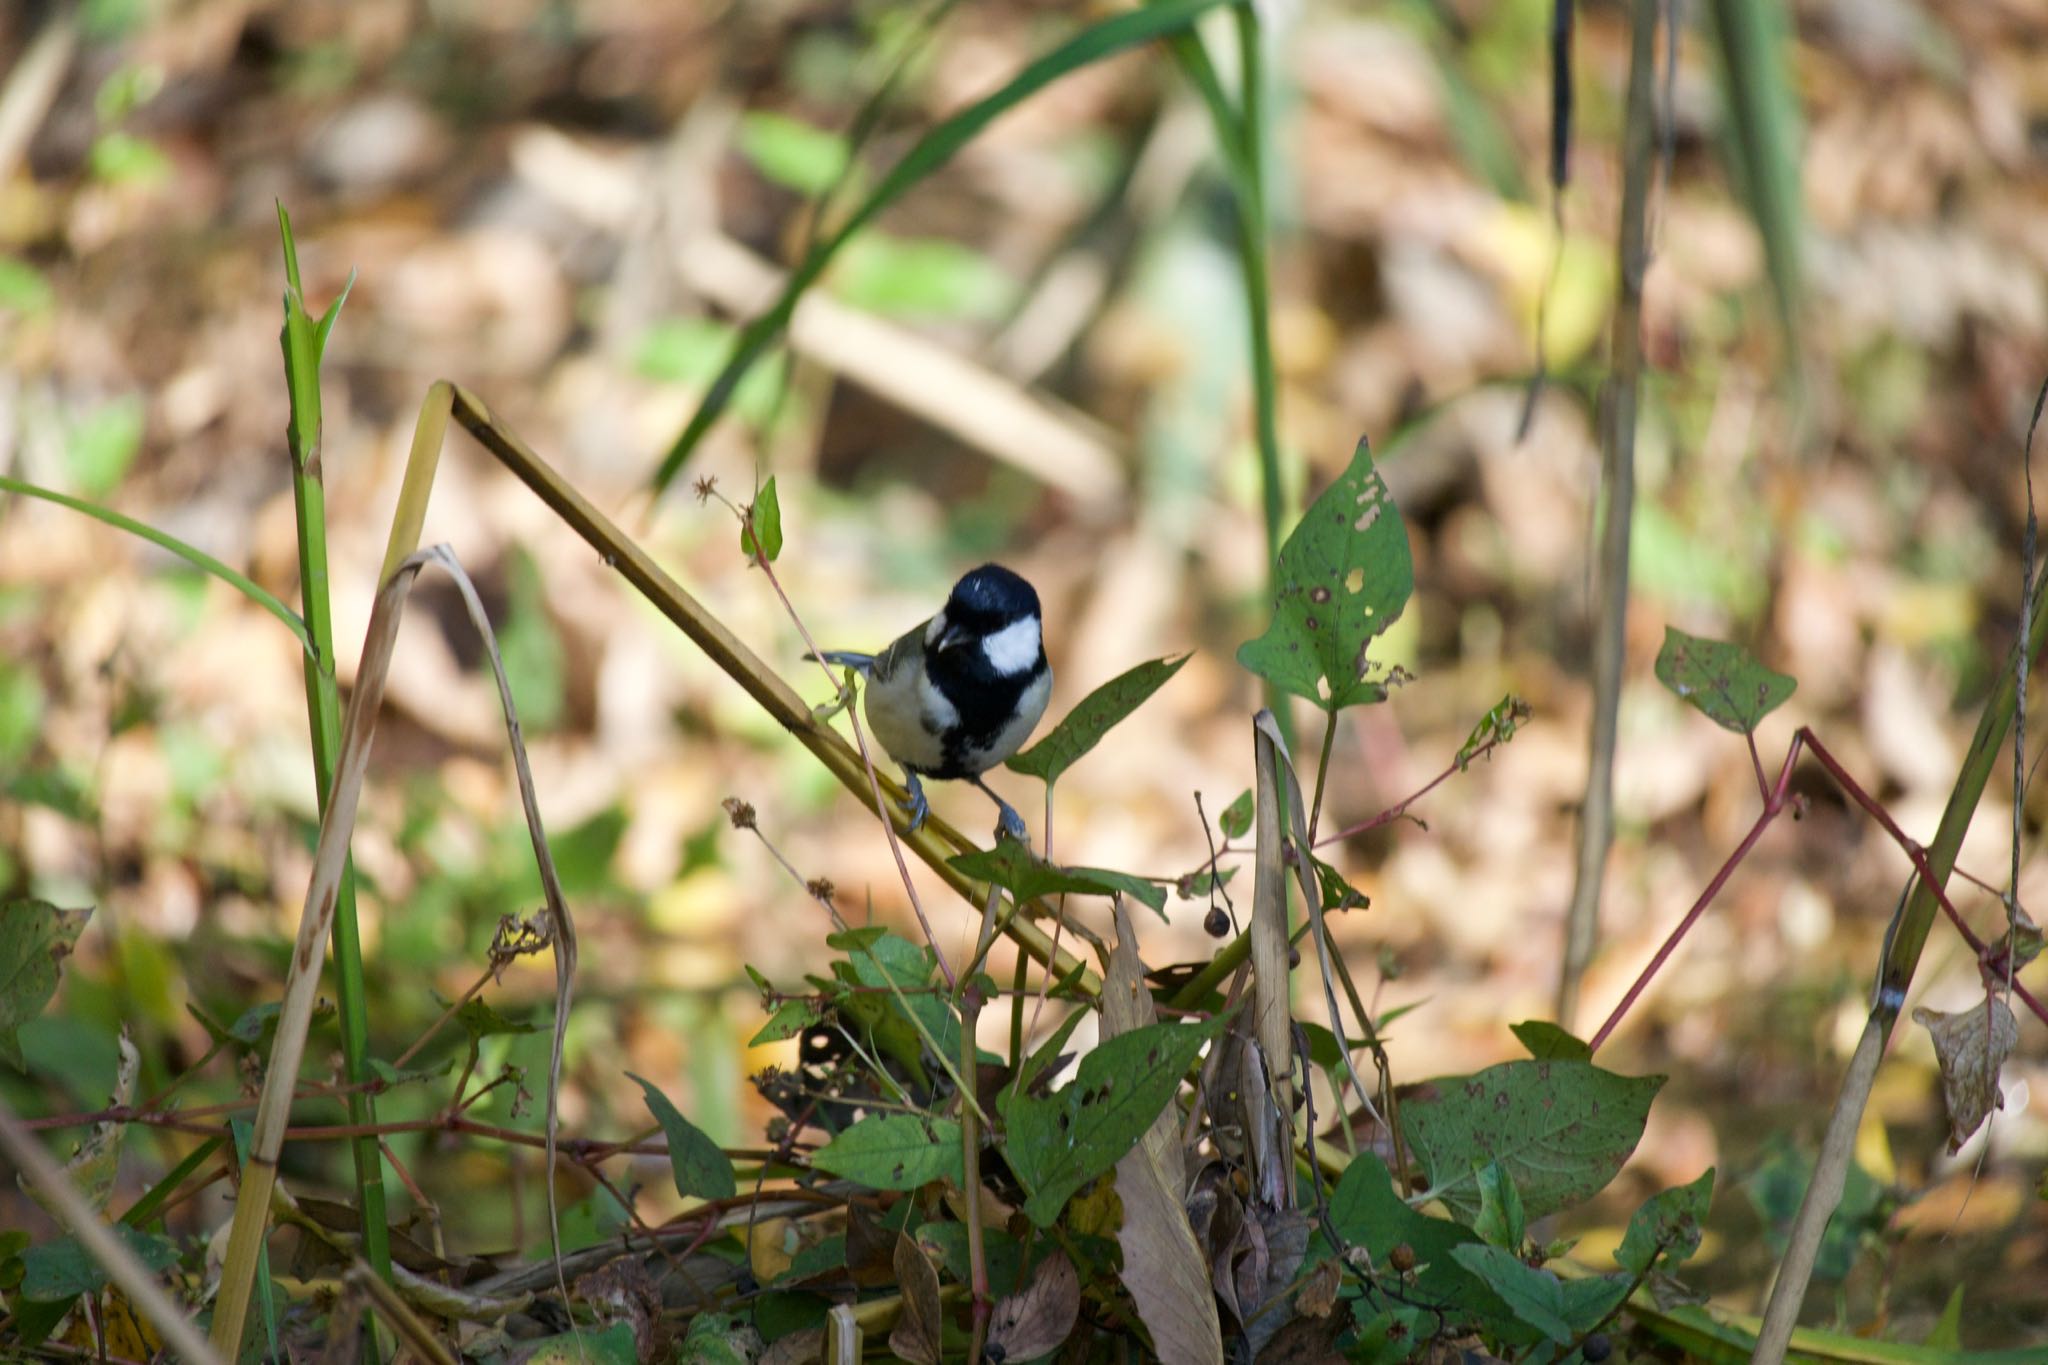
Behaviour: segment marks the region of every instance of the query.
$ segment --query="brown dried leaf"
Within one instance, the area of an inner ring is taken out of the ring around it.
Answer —
[[[1125,1262],[1122,1277],[1165,1365],[1222,1365],[1221,1327],[1206,1265],[1182,1201],[1186,1170],[1171,1106],[1133,1150],[1117,1162],[1115,1186],[1124,1214],[1117,1236]],[[1157,1016],[1145,987],[1132,922],[1120,899],[1115,908],[1116,945],[1109,960],[1103,988],[1102,1031],[1105,1038],[1152,1023]]]
[[[1341,1267],[1335,1258],[1321,1262],[1310,1275],[1297,1294],[1296,1305],[1299,1312],[1305,1316],[1318,1319],[1328,1317],[1334,1308],[1342,1281]]]
[[[1350,1324],[1349,1314],[1321,1319],[1310,1317],[1299,1318],[1278,1332],[1256,1358],[1258,1365],[1341,1365],[1345,1358],[1335,1344]]]
[[[1998,1079],[2004,1061],[2018,1042],[2018,1027],[2014,1015],[2002,999],[1989,996],[1985,1004],[1949,1014],[1922,1007],[1913,1010],[1914,1021],[1928,1028],[1936,1050],[1951,1127],[1948,1151],[1953,1155],[1985,1121],[1992,1109],[2004,1107]]]
[[[1040,1264],[1028,1287],[997,1302],[992,1315],[986,1344],[992,1356],[1000,1346],[1002,1359],[1026,1360],[1049,1353],[1061,1345],[1071,1333],[1079,1316],[1080,1290],[1077,1272],[1064,1252],[1056,1252]]]
[[[903,1302],[902,1312],[888,1339],[889,1350],[915,1365],[937,1365],[941,1357],[942,1322],[938,1278],[932,1264],[914,1240],[899,1234],[894,1253],[894,1264]]]

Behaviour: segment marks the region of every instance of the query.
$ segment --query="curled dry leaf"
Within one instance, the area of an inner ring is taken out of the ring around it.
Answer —
[[[1913,1019],[1929,1030],[1937,1055],[1951,1127],[1949,1149],[1952,1155],[1984,1123],[1992,1109],[2004,1107],[1998,1079],[2004,1061],[2018,1042],[2018,1027],[2014,1015],[2002,999],[1992,996],[1983,1005],[1948,1014],[1923,1007],[1913,1010]]]
[[[1068,1338],[1079,1316],[1080,1290],[1077,1272],[1064,1252],[1056,1252],[1041,1263],[1028,1287],[997,1302],[993,1310],[986,1348],[991,1360],[1027,1360],[1050,1353]]]
[[[893,1262],[902,1296],[902,1312],[888,1338],[889,1351],[914,1365],[937,1365],[941,1357],[942,1322],[938,1277],[930,1261],[914,1240],[898,1234],[893,1256]]]

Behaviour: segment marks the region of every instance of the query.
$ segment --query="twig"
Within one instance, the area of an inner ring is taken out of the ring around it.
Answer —
[[[1594,650],[1594,714],[1589,740],[1589,770],[1580,819],[1576,880],[1569,910],[1556,1002],[1557,1020],[1568,1029],[1576,1009],[1581,979],[1594,949],[1601,887],[1612,838],[1612,773],[1618,730],[1618,710],[1625,653],[1629,558],[1634,494],[1634,449],[1642,355],[1641,322],[1643,283],[1648,261],[1646,207],[1653,166],[1656,0],[1633,0],[1631,7],[1631,52],[1623,134],[1623,186],[1617,247],[1619,284],[1610,340],[1611,375],[1602,406],[1603,480],[1606,506],[1601,545]]]
[[[59,1166],[27,1131],[0,1093],[0,1146],[58,1214],[76,1239],[147,1318],[173,1349],[194,1365],[221,1365],[222,1359],[185,1314],[169,1297],[157,1280],[82,1197]]]

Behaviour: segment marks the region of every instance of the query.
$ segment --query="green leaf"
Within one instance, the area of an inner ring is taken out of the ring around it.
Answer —
[[[1070,1012],[1061,1023],[1032,1053],[1021,1066],[1014,1083],[1014,1088],[1019,1091],[1028,1090],[1042,1071],[1059,1057],[1061,1050],[1082,1020],[1091,1016],[1091,1010],[1078,1009]]]
[[[836,1137],[811,1158],[815,1167],[879,1190],[909,1191],[943,1178],[959,1186],[964,1180],[963,1135],[958,1121],[910,1114],[885,1114],[862,1118]]]
[[[855,307],[888,317],[942,321],[996,319],[1010,308],[1018,291],[1016,281],[988,256],[973,248],[946,238],[902,238],[870,230],[848,242],[830,274],[831,292]]]
[[[456,1013],[456,1020],[473,1043],[490,1036],[527,1034],[536,1032],[539,1026],[533,1023],[508,1019],[481,997],[466,1000]]]
[[[599,1186],[588,1196],[563,1210],[561,1216],[561,1250],[566,1253],[617,1239],[632,1223],[631,1214],[609,1189]]]
[[[742,116],[735,140],[738,149],[766,179],[804,195],[819,195],[830,189],[845,171],[851,158],[846,138],[784,114],[768,111],[750,111]]]
[[[785,329],[799,301],[839,251],[883,210],[951,159],[998,117],[1064,75],[1192,25],[1197,18],[1225,0],[1160,0],[1094,23],[1032,62],[998,90],[932,128],[907,151],[829,237],[818,243],[791,273],[776,301],[742,330],[723,366],[694,415],[665,456],[653,482],[657,492],[664,491],[731,400],[742,379]]]
[[[1650,1103],[1665,1079],[1660,1076],[1633,1078],[1603,1071],[1586,1061],[1510,1061],[1469,1076],[1438,1079],[1401,1106],[1401,1119],[1412,1150],[1422,1164],[1435,1197],[1441,1198],[1461,1220],[1470,1221],[1481,1207],[1474,1166],[1499,1160],[1517,1183],[1529,1219],[1538,1219],[1590,1197],[1610,1181],[1641,1138]]]
[[[1733,163],[1734,177],[1761,237],[1774,299],[1788,348],[1796,352],[1801,342],[1798,315],[1802,270],[1800,245],[1804,227],[1798,125],[1800,104],[1790,68],[1793,42],[1782,6],[1762,0],[1715,0],[1708,6],[1729,130],[1725,147]]]
[[[1413,566],[1406,528],[1370,456],[1369,444],[1361,439],[1348,470],[1316,499],[1279,552],[1272,623],[1265,634],[1239,648],[1239,663],[1272,684],[1331,710],[1385,699],[1385,681],[1368,679],[1368,647],[1399,617],[1413,589]]]
[[[54,292],[43,274],[32,265],[15,257],[0,254],[0,310],[25,316],[48,311],[54,297]]]
[[[1346,1168],[1329,1198],[1329,1225],[1348,1247],[1363,1247],[1378,1266],[1384,1266],[1396,1245],[1406,1245],[1416,1258],[1415,1291],[1424,1301],[1455,1304],[1522,1337],[1527,1331],[1483,1281],[1462,1266],[1451,1254],[1457,1247],[1480,1245],[1471,1231],[1447,1219],[1427,1216],[1409,1206],[1394,1189],[1386,1166],[1377,1155],[1363,1150]],[[1312,1240],[1309,1265],[1333,1253],[1319,1229]]]
[[[1045,1100],[1006,1090],[1000,1106],[1006,1122],[1003,1148],[1011,1167],[1030,1194],[1023,1211],[1040,1227],[1052,1224],[1070,1196],[1115,1165],[1134,1145],[1168,1104],[1203,1046],[1226,1026],[1227,1016],[1218,1016],[1198,1025],[1171,1023],[1146,1026],[1106,1041],[1082,1059],[1074,1080]]]
[[[777,559],[783,544],[776,480],[771,475],[760,490],[755,501],[746,509],[741,532],[741,551],[751,562],[756,556],[757,533],[760,557],[771,563]]]
[[[1510,1030],[1536,1060],[1560,1059],[1578,1061],[1590,1061],[1592,1055],[1590,1046],[1556,1024],[1545,1021],[1526,1021],[1510,1025]]]
[[[761,1345],[760,1335],[734,1315],[699,1312],[691,1319],[689,1329],[675,1358],[701,1365],[753,1365]]]
[[[1628,1288],[1628,1276],[1618,1275],[1563,1281],[1553,1272],[1530,1267],[1513,1254],[1491,1245],[1461,1245],[1451,1251],[1458,1262],[1488,1284],[1508,1304],[1516,1316],[1556,1344],[1568,1344],[1600,1322],[1621,1300]]]
[[[506,617],[497,630],[500,653],[517,706],[522,727],[529,735],[556,729],[568,705],[567,659],[561,636],[549,614],[541,571],[531,554],[516,548],[508,559]]]
[[[1525,1211],[1517,1188],[1512,1177],[1500,1162],[1493,1161],[1477,1168],[1475,1172],[1481,1206],[1473,1225],[1474,1231],[1488,1244],[1519,1255],[1526,1233]]]
[[[20,1291],[24,1298],[44,1302],[63,1302],[80,1294],[97,1292],[109,1282],[104,1270],[75,1238],[66,1237],[31,1248],[22,1255],[24,1270]],[[177,1249],[169,1240],[123,1225],[112,1228],[132,1252],[152,1271],[161,1271],[178,1261]]]
[[[17,1030],[38,1016],[56,989],[61,962],[71,953],[92,911],[88,908],[66,912],[38,899],[17,899],[0,904],[0,1056],[18,1070],[27,1070]]]
[[[1350,885],[1340,871],[1332,865],[1314,854],[1309,854],[1317,878],[1321,909],[1325,911],[1340,911],[1370,908],[1370,899]]]
[[[820,1020],[821,1012],[815,1002],[807,999],[784,1000],[761,1028],[748,1042],[749,1047],[782,1040],[797,1036]]]
[[[1698,1249],[1714,1181],[1714,1169],[1710,1168],[1690,1184],[1666,1190],[1650,1198],[1637,1210],[1614,1257],[1618,1265],[1635,1277],[1647,1276],[1654,1267],[1673,1271]]]
[[[544,1338],[523,1348],[521,1357],[526,1365],[635,1365],[641,1359],[632,1323],[621,1321],[602,1329],[584,1328]]]
[[[1695,637],[1667,626],[1665,640],[1655,665],[1655,675],[1667,688],[1724,728],[1739,733],[1752,734],[1761,720],[1792,695],[1797,685],[1794,679],[1766,668],[1739,645]]]
[[[113,184],[154,184],[167,178],[171,168],[170,158],[152,140],[115,129],[98,137],[90,148],[88,160],[92,173],[98,178]]]
[[[848,953],[847,961],[832,966],[836,979],[868,990],[849,994],[840,1004],[840,1013],[868,1032],[878,1047],[907,1068],[920,1084],[930,1083],[924,1062],[926,1049],[949,1059],[958,1054],[958,1018],[944,999],[917,989],[930,983],[936,964],[929,950],[884,930],[866,929],[828,936],[827,945]],[[890,986],[906,993],[899,998]]]
[[[1062,893],[1108,896],[1122,891],[1155,911],[1162,912],[1167,894],[1164,887],[1133,875],[1112,870],[1059,866],[1037,858],[1021,840],[1004,838],[991,849],[982,849],[953,857],[948,864],[965,876],[999,885],[1019,902]]]
[[[1154,660],[1142,663],[1095,689],[1059,722],[1052,732],[1033,746],[1007,760],[1010,770],[1038,777],[1051,786],[1065,770],[1091,750],[1111,728],[1118,724],[1170,679],[1192,655]]]
[[[1242,838],[1250,832],[1254,816],[1254,798],[1252,790],[1248,788],[1240,793],[1222,812],[1218,821],[1221,832],[1229,839]]]
[[[118,485],[140,450],[146,414],[144,402],[138,396],[128,395],[99,406],[69,422],[65,438],[65,460],[75,484],[86,497],[101,497]]]
[[[1940,1316],[1923,1343],[1927,1348],[1960,1353],[1962,1348],[1960,1326],[1964,1303],[1965,1285],[1958,1282],[1953,1288]]]
[[[1455,757],[1453,764],[1462,771],[1487,745],[1499,745],[1511,742],[1520,724],[1528,719],[1532,713],[1530,705],[1520,697],[1510,694],[1487,712],[1475,726]]]
[[[736,1192],[736,1182],[731,1161],[709,1137],[684,1117],[657,1087],[633,1073],[625,1073],[642,1087],[648,1109],[660,1125],[667,1140],[675,1187],[681,1196],[707,1199],[731,1198]]]

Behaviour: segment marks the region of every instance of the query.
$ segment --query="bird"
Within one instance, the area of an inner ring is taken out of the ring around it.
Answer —
[[[1045,653],[1039,597],[1029,582],[1008,568],[990,562],[961,576],[940,612],[903,634],[879,654],[827,649],[812,657],[857,671],[866,679],[864,711],[873,734],[906,775],[908,830],[916,831],[930,811],[920,779],[965,780],[980,788],[998,805],[1000,833],[1025,839],[1023,818],[982,780],[982,775],[1017,752],[1041,719],[1051,694],[1052,671]]]

